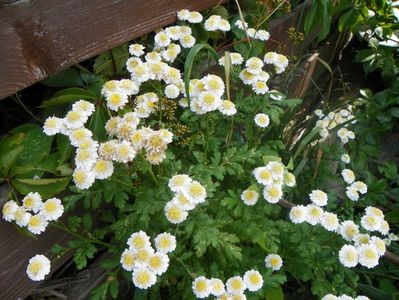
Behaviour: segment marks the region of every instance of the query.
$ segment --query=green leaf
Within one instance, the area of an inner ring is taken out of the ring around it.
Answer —
[[[70,181],[70,177],[61,177],[63,178],[45,179],[15,179],[10,182],[21,194],[25,195],[31,192],[36,192],[40,193],[43,198],[49,198],[54,196],[60,193],[66,189]]]
[[[84,88],[81,88],[74,87],[65,89],[62,90],[57,92],[48,100],[43,101],[43,103],[38,107],[40,108],[44,108],[68,104],[75,102],[82,99],[90,101],[91,100],[96,100],[97,97],[91,92]]]
[[[265,165],[266,165],[270,162],[273,161],[277,162],[281,162],[281,158],[276,156],[263,156],[262,159]]]
[[[15,162],[17,160],[18,156],[22,151],[24,147],[25,146],[22,145],[18,146],[9,152],[4,154],[0,156],[0,168],[2,169],[4,176],[8,176],[9,175],[8,173],[11,167]]]
[[[78,86],[83,87],[84,83],[79,73],[76,69],[72,68],[68,68],[68,69],[61,71],[58,73],[54,75],[52,75],[45,79],[40,82],[43,84],[52,87],[67,87],[69,86],[74,87]]]
[[[267,290],[264,295],[266,298],[266,300],[284,300],[284,295],[281,286],[278,286],[278,287],[271,289]]]
[[[189,86],[191,74],[194,63],[194,61],[196,57],[201,50],[205,49],[211,52],[217,62],[218,58],[218,54],[217,53],[209,44],[205,43],[200,43],[195,45],[195,46],[191,48],[187,56],[184,66],[184,78],[186,97],[188,101],[189,104],[190,102],[190,97]]]
[[[105,128],[106,118],[106,112],[105,108],[99,107],[97,107],[97,108],[92,116],[91,116],[89,124],[88,124],[87,128],[93,132],[93,138],[98,141],[103,141],[105,140],[107,136]]]
[[[114,76],[122,73],[122,71],[125,66],[127,60],[129,56],[127,44],[123,44],[99,55],[96,59],[93,67],[95,73],[107,76]]]
[[[396,118],[399,118],[399,107],[394,107],[389,110],[390,114]]]
[[[73,149],[71,145],[70,144],[69,139],[67,136],[61,135],[57,135],[56,140],[57,144],[57,148],[59,156],[58,166],[62,164],[69,159],[71,153]]]

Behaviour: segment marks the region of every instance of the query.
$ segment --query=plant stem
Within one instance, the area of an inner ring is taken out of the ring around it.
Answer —
[[[191,272],[187,266],[181,259],[176,256],[177,255],[172,254],[172,255],[184,268],[193,280],[194,279],[197,277],[194,275],[195,274]]]
[[[37,121],[42,124],[44,122],[40,119],[29,110],[22,101],[17,93],[13,96],[13,98],[17,104],[19,104],[31,117]]]
[[[72,231],[62,224],[63,223],[57,222],[53,222],[55,223],[50,223],[50,225],[56,228],[64,231],[73,236],[85,241],[92,243],[101,245],[107,247],[111,247],[112,245],[108,243],[103,242],[97,239],[89,238],[81,235],[77,233]]]
[[[149,173],[152,179],[156,185],[159,185],[159,182],[156,178],[154,173],[153,172],[151,164],[149,163],[148,173]]]
[[[207,164],[207,155],[209,144],[209,114],[206,114],[205,119],[205,126],[206,134],[205,141],[204,158],[204,164]]]
[[[226,146],[228,146],[230,142],[232,136],[234,125],[234,114],[231,118],[230,124],[230,128],[228,134],[226,138]]]

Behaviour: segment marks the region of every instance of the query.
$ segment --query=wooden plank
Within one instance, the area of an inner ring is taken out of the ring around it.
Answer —
[[[135,0],[41,0],[30,1],[23,0],[12,2],[3,2],[0,6],[0,99],[7,97],[28,86],[68,67],[153,30],[176,21],[176,12],[184,8],[201,11],[219,3],[221,0],[149,0],[145,1]]]
[[[28,296],[30,293],[40,282],[31,281],[26,274],[26,269],[30,258],[37,254],[42,254],[47,256],[51,261],[51,271],[52,273],[60,267],[64,262],[70,258],[70,255],[66,255],[57,260],[50,252],[51,247],[56,243],[64,245],[71,238],[67,234],[53,227],[49,226],[45,232],[38,236],[37,240],[18,233],[11,223],[5,222],[1,217],[0,225],[0,299],[8,300],[9,299],[22,299]],[[7,191],[6,185],[0,188],[0,207],[2,207],[6,201],[5,195]]]

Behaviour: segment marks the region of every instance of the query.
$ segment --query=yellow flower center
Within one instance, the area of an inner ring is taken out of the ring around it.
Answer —
[[[155,269],[160,267],[162,263],[161,258],[159,256],[155,255],[151,257],[149,261],[149,266]]]
[[[177,220],[181,219],[182,213],[181,209],[180,209],[176,206],[172,206],[168,211],[167,213],[170,219],[173,220]]]
[[[33,262],[29,264],[29,269],[31,273],[36,274],[40,272],[42,268],[42,264],[40,262],[36,261]]]
[[[57,204],[55,202],[51,201],[47,201],[44,205],[45,210],[48,212],[54,212],[57,208]]]
[[[201,292],[205,292],[207,288],[207,283],[205,281],[201,280],[202,281],[198,281],[196,284],[196,290],[201,293]]]
[[[137,277],[137,282],[141,285],[145,285],[149,282],[150,278],[150,276],[148,272],[146,271],[142,271],[142,273],[141,271]]]
[[[36,227],[40,225],[40,217],[36,215],[34,216],[32,216],[29,221],[29,225],[32,227]]]

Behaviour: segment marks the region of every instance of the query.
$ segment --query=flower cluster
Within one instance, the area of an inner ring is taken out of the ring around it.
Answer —
[[[212,32],[213,31],[219,31],[217,30],[223,31],[225,32],[230,31],[231,27],[228,21],[222,18],[221,16],[217,15],[212,15],[205,21],[204,26],[205,30],[208,31]]]
[[[134,81],[127,79],[123,79],[121,80],[112,80],[105,83],[102,89],[102,94],[105,98],[108,106],[112,110],[117,111],[125,106],[128,102],[130,96],[135,95],[139,92],[139,85]]]
[[[289,63],[289,62],[286,56],[273,52],[267,52],[264,56],[264,57],[263,61],[267,64],[271,64],[274,66],[276,74],[280,74],[284,72],[287,67]]]
[[[250,28],[246,21],[237,20],[235,23],[235,24],[239,29],[244,30],[245,30],[247,35],[251,38],[256,39],[263,41],[267,41],[270,37],[270,33],[265,30],[252,28]]]
[[[205,298],[211,295],[218,297],[215,299],[246,299],[244,293],[247,289],[252,292],[255,292],[261,289],[263,285],[263,277],[258,271],[254,270],[250,270],[245,273],[243,277],[239,276],[235,276],[228,279],[225,284],[220,278],[215,278],[207,279],[206,277],[202,276],[195,278],[192,284],[192,288],[194,293],[197,298]]]
[[[314,204],[310,204],[306,206],[302,205],[298,205],[291,208],[289,215],[290,220],[295,224],[299,224],[305,222],[309,223],[309,224],[314,226],[320,224],[324,228],[329,231],[336,232],[339,228],[339,223],[338,216],[333,213],[325,211],[318,205]],[[316,200],[312,200],[320,203],[325,200],[323,196],[319,196]],[[311,193],[314,199],[315,195]],[[323,195],[324,192],[319,194]]]
[[[40,194],[35,192],[30,192],[22,199],[22,206],[19,206],[16,202],[12,200],[5,203],[2,210],[3,215],[3,219],[9,222],[15,221],[16,224],[21,227],[27,227],[28,230],[34,234],[40,234],[44,232],[50,221],[54,221],[61,217],[64,211],[64,208],[59,198],[51,198],[43,202]]]
[[[155,284],[157,279],[156,276],[161,275],[167,271],[169,264],[169,258],[168,253],[173,252],[176,247],[176,240],[174,236],[168,233],[162,233],[157,236],[154,241],[155,243],[155,250],[151,245],[150,238],[143,230],[138,232],[133,232],[127,242],[129,248],[124,250],[121,256],[120,262],[123,268],[127,271],[132,271],[132,279],[135,286],[141,289],[147,289]]]
[[[355,298],[352,297],[345,294],[344,294],[340,296],[336,296],[332,294],[327,294],[320,300],[370,300],[368,297],[364,296],[358,296]]]
[[[203,18],[201,14],[195,11],[190,11],[186,9],[184,9],[177,12],[177,16],[178,20],[183,21],[187,21],[190,23],[198,23],[202,22]]]
[[[366,194],[367,192],[367,186],[364,182],[360,181],[355,181],[356,177],[353,171],[349,169],[346,169],[342,170],[341,174],[344,180],[348,185],[346,188],[346,194],[350,200],[354,201],[358,200],[360,196],[359,193],[362,194]]]
[[[265,95],[269,90],[269,86],[268,88],[267,83],[270,77],[269,73],[263,70],[264,62],[260,58],[256,57],[250,57],[245,63],[245,68],[240,72],[239,77],[244,84],[251,86],[253,91],[257,94]]]
[[[264,185],[263,194],[264,198],[267,202],[275,204],[282,198],[283,194],[283,186],[294,187],[296,183],[294,175],[286,170],[285,166],[281,163],[276,161],[270,161],[267,165],[262,167],[258,167],[253,170],[253,174],[255,178],[258,183]]]
[[[354,132],[349,130],[346,128],[350,123],[355,124],[354,116],[350,112],[350,106],[349,110],[343,109],[337,112],[331,112],[326,115],[325,116],[321,110],[316,110],[315,114],[321,119],[316,122],[316,127],[321,128],[319,133],[323,140],[329,136],[329,131],[342,124],[345,123],[342,128],[337,131],[337,134],[343,144],[345,144],[350,140],[355,138]],[[351,122],[349,121],[354,120]]]
[[[168,202],[165,206],[164,210],[166,218],[173,224],[177,224],[182,222],[186,219],[188,215],[188,211],[194,209],[197,204],[204,202],[207,195],[206,190],[199,182],[194,180],[189,176],[185,174],[179,174],[174,176],[169,180],[168,185],[171,191],[175,193],[173,199]]]
[[[230,54],[229,52],[230,61],[232,65],[240,65],[243,63],[244,59],[241,55],[240,53],[235,52],[231,52]],[[222,66],[225,66],[226,55],[224,55],[218,60],[218,64]]]
[[[44,280],[45,276],[49,274],[51,265],[50,261],[46,256],[37,254],[33,257],[29,259],[29,263],[27,267],[26,272],[29,278],[34,281],[39,281]]]

